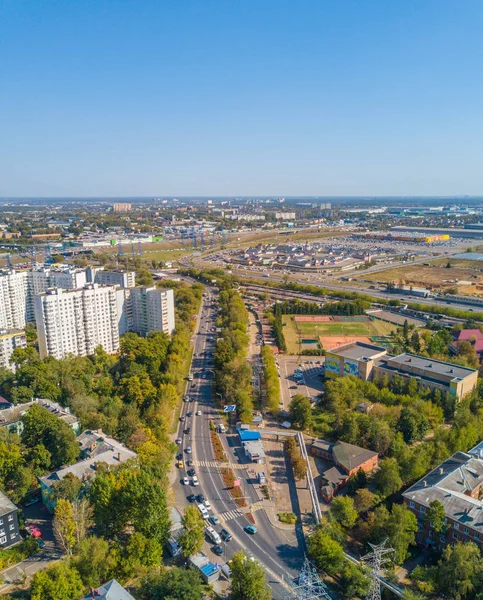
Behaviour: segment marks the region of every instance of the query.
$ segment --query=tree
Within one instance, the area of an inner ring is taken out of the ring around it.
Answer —
[[[423,413],[414,409],[408,407],[404,407],[401,412],[398,424],[398,428],[402,433],[406,443],[411,444],[422,439],[429,428],[429,424]]]
[[[81,598],[84,590],[84,587],[78,571],[64,562],[60,562],[44,570],[37,571],[33,577],[30,594],[31,600],[71,600],[75,598]]]
[[[90,528],[93,522],[93,508],[89,501],[85,498],[77,498],[72,502],[73,516],[75,524],[76,542],[78,543],[85,539]]]
[[[307,474],[307,465],[305,460],[301,456],[297,456],[296,458],[292,460],[292,467],[294,476],[297,481],[299,481],[305,478]]]
[[[419,353],[421,349],[421,345],[419,335],[417,331],[415,330],[412,334],[410,342],[410,344],[414,352]]]
[[[182,519],[183,530],[177,539],[185,557],[187,557],[202,550],[204,539],[204,521],[197,507],[190,504],[185,510]]]
[[[53,486],[55,493],[58,498],[63,498],[68,500],[72,502],[77,499],[79,495],[82,488],[82,482],[80,478],[71,473],[67,473],[65,477],[62,480],[54,482]]]
[[[316,564],[320,569],[324,569],[328,574],[333,575],[338,574],[345,560],[342,546],[336,541],[325,531],[321,528],[317,528],[314,534],[308,538],[308,548],[310,556],[313,558]]]
[[[387,526],[387,533],[389,537],[391,546],[395,549],[394,559],[397,564],[401,564],[408,556],[408,547],[415,544],[415,536],[418,530],[418,525],[416,516],[402,504],[393,504]]]
[[[385,458],[380,464],[380,468],[375,475],[375,480],[377,488],[382,497],[386,497],[391,495],[399,490],[403,484],[399,471],[399,467],[397,461],[393,458]]]
[[[53,526],[54,533],[56,540],[66,553],[70,555],[76,541],[76,528],[73,510],[71,502],[65,499],[59,498],[56,504],[54,513]]]
[[[355,524],[358,518],[358,513],[354,506],[354,500],[348,496],[337,496],[333,501],[330,509],[330,513],[337,523],[346,529],[352,528]]]
[[[483,560],[479,549],[473,542],[463,544],[458,542],[454,547],[448,545],[443,552],[442,556],[437,568],[437,581],[439,589],[456,600],[462,600],[474,591],[480,590],[479,586],[483,584]]]
[[[102,538],[93,536],[85,539],[76,545],[74,554],[72,558],[72,565],[76,568],[80,575],[85,586],[94,588],[107,581],[113,577],[116,569],[116,565],[109,551],[109,543]]]
[[[141,585],[139,600],[200,600],[203,596],[203,587],[201,579],[198,573],[193,569],[175,568],[165,569],[161,573],[151,574],[144,579]]]
[[[403,600],[426,600],[426,597],[418,593],[406,588],[406,589],[403,593]]]
[[[371,582],[365,571],[364,566],[353,564],[347,561],[344,566],[341,575],[341,582],[348,598],[359,597],[365,597],[368,593],[370,588]]]
[[[371,491],[366,488],[362,488],[356,491],[354,498],[354,506],[356,510],[360,513],[364,513],[374,506],[375,499],[375,495]]]
[[[231,587],[231,596],[232,600],[269,600],[273,597],[270,589],[266,582],[264,571],[259,562],[250,560],[242,551],[238,551],[233,555],[231,563],[232,578]]]
[[[79,446],[74,431],[63,421],[43,407],[34,404],[22,417],[23,426],[22,441],[27,447],[32,448],[41,444],[51,453],[51,467],[56,468],[66,464],[70,464],[75,461],[79,454]]]
[[[446,516],[444,506],[437,500],[433,500],[430,504],[425,520],[426,524],[431,524],[431,527],[438,533],[444,530],[446,526]]]
[[[301,429],[304,430],[312,425],[312,411],[310,401],[308,398],[300,394],[297,394],[292,397],[289,408],[291,420]]]

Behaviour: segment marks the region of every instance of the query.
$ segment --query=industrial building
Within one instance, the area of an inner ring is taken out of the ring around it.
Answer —
[[[460,400],[475,389],[477,384],[478,374],[477,370],[430,358],[405,353],[395,356],[388,354],[387,349],[380,346],[359,342],[352,342],[326,352],[325,371],[327,377],[334,377],[351,375],[365,381],[371,379],[375,376],[386,376],[390,382],[397,375],[404,380],[415,379],[418,384],[433,391],[438,390],[443,394],[447,392],[452,396]]]
[[[468,226],[464,228],[438,227],[425,227],[403,226],[393,226],[390,231],[395,234],[400,234],[403,232],[419,234],[423,234],[427,236],[435,236],[448,235],[452,238],[474,238],[479,239],[483,238],[483,229],[475,229]]]

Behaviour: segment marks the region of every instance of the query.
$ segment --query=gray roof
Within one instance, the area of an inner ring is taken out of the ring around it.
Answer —
[[[341,465],[349,471],[357,468],[364,464],[367,461],[377,456],[379,453],[341,441],[338,441],[333,446],[332,451],[338,464]]]
[[[0,516],[2,516],[10,513],[14,511],[18,510],[17,506],[2,492],[0,490]]]
[[[329,351],[329,354],[334,354],[346,358],[350,358],[358,360],[362,360],[366,358],[370,359],[382,353],[386,353],[387,349],[380,346],[359,342],[353,342],[335,348]]]
[[[100,433],[97,436],[102,439],[102,443],[105,448],[105,450],[87,459],[58,470],[40,478],[41,482],[49,487],[57,481],[62,480],[69,472],[80,479],[88,479],[94,477],[96,469],[96,463],[106,463],[109,465],[118,465],[138,456],[135,452],[128,449],[121,443]],[[85,432],[78,437],[85,436]]]
[[[36,398],[29,402],[20,404],[19,404],[3,410],[0,410],[0,424],[6,425],[20,421],[21,417],[33,406],[37,404],[70,425],[78,422],[78,418],[67,408],[62,406],[57,403],[47,399]]]
[[[80,600],[135,600],[135,598],[122,586],[114,579],[91,591]]]
[[[403,495],[407,499],[428,507],[432,501],[437,500],[443,505],[447,517],[483,534],[483,502],[477,498],[473,498],[468,494],[477,487],[483,485],[483,460],[474,455],[461,452],[457,452],[432,471],[426,475],[407,490]]]
[[[429,375],[432,373],[447,376],[450,380],[457,377],[462,379],[474,373],[475,369],[464,367],[450,363],[436,360],[429,358],[408,353],[404,353],[397,356],[393,356],[382,359],[383,361],[387,360],[391,363],[390,367],[394,367],[404,371],[409,372],[414,369],[420,369],[425,371]]]

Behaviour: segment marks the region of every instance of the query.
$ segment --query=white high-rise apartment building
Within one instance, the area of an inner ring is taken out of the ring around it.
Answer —
[[[123,288],[131,288],[135,286],[135,271],[112,271],[106,270],[102,267],[88,267],[86,271],[87,273],[87,278],[88,282],[93,282],[105,285],[117,285]]]
[[[27,271],[15,271],[0,271],[0,329],[4,330],[17,329],[23,329],[29,316],[27,308],[28,300],[28,289],[29,287]]]
[[[41,358],[49,355],[59,359],[70,353],[83,356],[93,354],[96,347],[101,345],[107,353],[113,353],[119,350],[119,339],[117,297],[117,289],[112,286],[100,286],[96,284],[87,284],[84,288],[75,290],[54,289],[35,297],[34,303],[40,354]]]
[[[0,330],[0,367],[4,367],[8,369],[15,370],[13,366],[10,363],[10,359],[13,352],[16,348],[24,348],[27,344],[25,332],[20,330]]]
[[[168,334],[172,334],[175,327],[174,304],[174,295],[172,289],[165,290],[152,287],[137,287],[130,290],[130,298],[132,314],[132,331],[137,332],[139,335],[146,336],[149,331],[162,331]]]

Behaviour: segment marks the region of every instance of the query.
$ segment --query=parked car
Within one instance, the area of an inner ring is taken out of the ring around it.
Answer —
[[[254,526],[252,525],[248,525],[244,527],[245,532],[246,532],[252,535],[256,534],[257,530],[258,529]]]
[[[40,499],[37,495],[30,500],[27,502],[26,502],[24,506],[27,507],[39,502],[40,500]]]
[[[220,532],[220,536],[222,537],[223,541],[228,542],[232,539],[232,534],[227,531],[227,530],[223,528]]]
[[[191,467],[193,465],[193,461],[191,459],[187,459],[185,464],[186,464],[187,467]]]
[[[202,415],[202,411],[200,410],[199,409],[196,413],[197,416],[201,416]]]
[[[178,460],[177,465],[178,468],[181,469],[184,467],[183,461],[182,460]]]
[[[220,524],[220,520],[219,519],[216,515],[212,515],[209,519],[210,522],[215,526],[216,526]]]
[[[184,432],[187,435],[189,435],[191,431],[191,428],[189,427],[185,429]]]
[[[209,501],[210,500],[206,500],[205,499],[204,504],[207,509],[211,509],[211,505]]]
[[[188,411],[186,415],[188,417],[192,417],[193,415],[192,411]]]
[[[186,417],[184,416],[180,416],[179,419],[180,422],[185,422]]]
[[[183,477],[182,482],[183,485],[187,486],[189,485],[189,481],[188,477],[184,476],[186,477]]]
[[[211,526],[207,526],[209,527],[206,527],[205,532],[208,537],[212,542],[216,544],[220,544],[222,540],[221,539],[218,533]]]
[[[187,454],[191,454],[192,453],[192,449],[191,446],[188,446],[185,450],[185,451]]]
[[[199,495],[198,493],[197,500],[200,504],[204,502],[205,498],[203,494],[201,492]]]
[[[197,504],[198,508],[203,518],[207,520],[209,517],[208,511],[206,509],[203,504]]]
[[[212,548],[213,553],[218,556],[220,556],[223,554],[224,550],[222,546],[218,544]]]
[[[178,445],[182,443],[182,439],[181,438],[177,438],[176,440],[176,444],[178,444]]]
[[[38,543],[41,549],[43,549],[45,547],[45,543],[41,538],[37,538]]]
[[[195,469],[192,468],[187,471],[187,475],[192,477],[193,476],[195,475]]]
[[[196,487],[197,486],[199,486],[199,482],[197,476],[193,476],[192,481],[192,485]]]
[[[196,496],[193,494],[191,494],[187,496],[187,500],[191,503],[195,502],[196,500]]]

